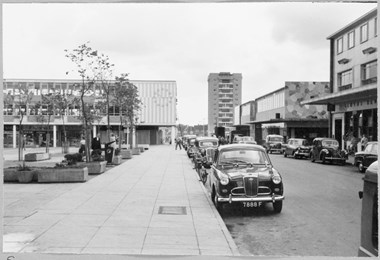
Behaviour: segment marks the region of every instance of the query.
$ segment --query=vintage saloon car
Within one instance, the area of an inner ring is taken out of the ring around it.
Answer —
[[[311,147],[306,139],[298,138],[290,138],[285,146],[284,151],[284,157],[287,157],[288,155],[292,156],[297,159],[298,158],[309,158],[310,156]]]
[[[196,135],[184,135],[182,139],[183,143],[183,147],[185,150],[186,152],[188,144],[188,139],[192,138],[196,138]]]
[[[329,162],[332,163],[338,163],[342,165],[345,165],[346,161],[348,158],[348,153],[344,150],[339,149],[339,144],[337,140],[330,138],[316,138],[313,140],[312,147],[310,157],[312,162],[320,161],[323,163]]]
[[[363,151],[355,153],[354,164],[354,165],[358,167],[358,169],[360,172],[364,173],[367,168],[375,161],[377,161],[378,157],[378,142],[368,142],[368,143]]]
[[[197,137],[195,140],[193,152],[193,159],[194,167],[198,173],[199,174],[202,167],[202,163],[204,160],[205,155],[206,157],[206,149],[209,148],[217,148],[219,140],[215,137]]]
[[[266,138],[264,145],[265,148],[268,153],[277,152],[282,153],[284,149],[284,143],[283,136],[279,135],[274,135],[274,134],[272,135],[268,135]]]
[[[283,191],[283,184],[281,175],[272,165],[269,157],[265,150],[262,146],[249,144],[231,144],[229,145],[219,146],[215,151],[214,158],[211,167],[209,176],[205,185],[211,194],[211,198],[217,209],[221,212],[225,203],[229,203],[240,204],[244,207],[258,207],[267,203],[272,203],[275,212],[280,214],[284,198]]]

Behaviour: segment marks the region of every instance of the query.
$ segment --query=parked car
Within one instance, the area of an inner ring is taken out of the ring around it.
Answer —
[[[195,150],[194,144],[195,146],[195,141],[196,137],[189,137],[187,140],[187,142],[186,147],[187,147],[186,151],[189,158],[192,158],[194,154]]]
[[[227,203],[239,204],[243,207],[249,208],[262,206],[267,203],[272,203],[275,212],[280,213],[282,209],[284,197],[283,193],[284,191],[282,178],[279,172],[274,168],[266,151],[262,146],[249,144],[231,144],[218,147],[215,152],[207,182],[205,186],[209,191],[216,208],[221,212],[223,211],[223,205]]]
[[[249,136],[235,136],[233,142],[234,143],[240,143],[253,144],[257,144],[257,143],[254,139],[253,137]]]
[[[276,152],[283,153],[284,148],[284,143],[283,136],[279,135],[268,135],[265,140],[264,147],[265,147],[267,152],[269,153]]]
[[[284,157],[287,157],[288,155],[292,156],[297,159],[298,158],[310,158],[311,147],[307,140],[302,138],[290,138],[285,146],[284,151]]]
[[[313,140],[310,157],[312,162],[320,161],[323,163],[329,162],[332,163],[337,163],[343,165],[345,165],[346,161],[348,158],[348,153],[344,150],[339,149],[339,144],[337,140],[330,138],[316,138]]]
[[[188,144],[188,139],[192,138],[196,138],[196,135],[184,135],[182,139],[183,143],[183,147],[185,150],[186,152]]]
[[[360,244],[358,252],[358,256],[362,256],[377,257],[378,255],[378,161],[375,161],[368,167],[365,173],[363,180],[363,191],[359,191],[359,196],[362,200],[361,221],[361,227]]]
[[[359,152],[355,153],[354,164],[356,166],[357,166],[359,171],[363,173],[364,173],[368,166],[378,159],[378,142],[372,141],[374,142],[368,142],[364,150],[364,151]]]
[[[193,157],[194,168],[195,168],[198,174],[200,174],[200,170],[202,166],[202,163],[206,154],[206,148],[217,148],[219,140],[215,137],[197,137],[194,142]]]

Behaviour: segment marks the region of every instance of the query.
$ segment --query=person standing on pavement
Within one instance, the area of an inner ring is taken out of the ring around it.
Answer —
[[[182,139],[178,137],[175,139],[176,147],[175,145],[175,150],[177,150],[178,145],[181,151],[182,149]]]
[[[368,142],[368,139],[364,133],[361,140],[362,151],[363,150],[364,150]]]

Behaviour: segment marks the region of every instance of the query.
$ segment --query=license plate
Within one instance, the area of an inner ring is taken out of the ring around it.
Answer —
[[[261,206],[262,202],[243,202],[243,207],[257,207]]]

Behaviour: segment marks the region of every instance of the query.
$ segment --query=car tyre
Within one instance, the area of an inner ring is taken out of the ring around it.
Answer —
[[[281,213],[283,204],[283,201],[277,201],[273,203],[273,208],[275,213]]]
[[[358,168],[359,172],[364,173],[365,171],[365,169],[362,162],[361,161],[358,165]]]

